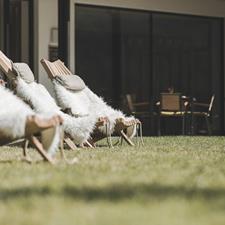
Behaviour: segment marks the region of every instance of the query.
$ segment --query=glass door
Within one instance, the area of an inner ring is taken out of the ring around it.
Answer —
[[[114,7],[79,4],[74,4],[70,6],[70,30],[74,31],[70,33],[70,65],[73,70],[83,78],[94,92],[102,96],[115,107],[122,107],[119,103],[120,97],[128,93],[136,95],[139,102],[146,101],[150,102],[151,119],[145,123],[149,127],[146,134],[156,134],[156,118],[154,117],[156,110],[155,103],[159,100],[160,92],[164,92],[171,86],[178,92],[190,97],[194,97],[200,102],[208,102],[212,94],[216,95],[215,105],[213,111],[213,126],[214,134],[221,134],[223,131],[224,112],[222,108],[223,104],[223,72],[222,19],[218,18],[155,12],[137,10]],[[180,125],[172,122],[171,127],[172,131],[180,130]],[[175,132],[172,134],[180,134]]]
[[[4,27],[4,19],[3,17],[4,13],[4,9],[3,0],[0,0],[0,15],[2,15],[0,19],[0,49],[3,50],[4,46],[4,31],[3,33]]]
[[[160,92],[166,91],[169,87],[173,87],[175,92],[179,92],[186,96],[194,98],[199,102],[208,102],[213,94],[216,96],[213,111],[214,111],[213,124],[214,133],[220,133],[223,116],[222,104],[223,98],[223,89],[221,85],[222,80],[222,56],[221,58],[222,41],[221,36],[222,32],[221,25],[222,19],[180,15],[167,14],[163,13],[152,13],[153,39],[153,84],[154,82],[153,91],[155,96],[159,96]]]
[[[81,74],[95,92],[107,99],[108,101],[113,102],[116,107],[120,106],[119,102],[122,95],[129,94],[136,94],[138,101],[149,101],[150,94],[149,91],[149,86],[151,78],[151,66],[150,59],[151,55],[150,40],[150,14],[136,11],[123,10],[105,7],[89,7],[77,5],[75,10],[76,30],[75,59],[76,57],[76,73]]]
[[[4,8],[5,12],[4,17],[4,49],[6,54],[14,61],[20,61],[28,63],[32,69],[33,65],[33,0],[4,0]]]

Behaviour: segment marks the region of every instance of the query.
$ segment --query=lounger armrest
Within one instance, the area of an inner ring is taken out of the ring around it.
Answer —
[[[205,103],[199,103],[195,102],[197,103],[193,103],[193,106],[208,107],[209,107],[209,104]]]
[[[148,102],[141,102],[137,103],[133,103],[134,106],[149,106],[151,104]]]

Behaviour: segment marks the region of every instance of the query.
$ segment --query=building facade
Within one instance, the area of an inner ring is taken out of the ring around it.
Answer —
[[[0,22],[0,47],[14,60],[28,62],[34,70],[37,80],[42,83],[53,93],[51,83],[39,62],[41,58],[57,59],[57,53],[68,65],[73,73],[79,74],[96,93],[105,97],[113,106],[121,108],[122,96],[128,93],[137,95],[137,101],[149,101],[152,118],[147,121],[149,134],[155,134],[155,120],[153,115],[155,110],[155,103],[158,99],[161,92],[172,86],[176,91],[188,96],[194,97],[200,101],[207,102],[212,94],[217,95],[214,107],[213,126],[214,134],[224,134],[224,128],[224,31],[225,1],[219,0],[123,0],[0,0],[0,14],[4,15]]]

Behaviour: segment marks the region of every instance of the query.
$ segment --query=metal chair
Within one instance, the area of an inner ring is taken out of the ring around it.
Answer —
[[[189,102],[183,101],[180,93],[161,93],[160,96],[160,102],[158,102],[158,134],[160,137],[161,133],[161,117],[169,118],[170,117],[181,117],[182,119],[182,135],[186,134],[185,133],[185,123],[186,111],[188,103]]]
[[[136,96],[131,94],[127,94],[126,93],[125,98],[127,105],[128,112],[132,115],[143,118],[150,117],[150,110],[146,110],[146,108],[149,109],[150,105],[150,103],[148,102],[136,102]]]
[[[212,109],[215,98],[215,97],[214,93],[211,97],[210,102],[208,103],[193,102],[192,105],[192,134],[194,134],[194,132],[196,129],[196,118],[204,118],[204,119],[206,123],[208,134],[211,135],[212,133],[212,126],[211,121],[212,113]]]

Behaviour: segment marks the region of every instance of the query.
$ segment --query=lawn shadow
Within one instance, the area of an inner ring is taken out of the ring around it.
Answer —
[[[53,196],[80,200],[87,201],[97,201],[99,200],[115,202],[120,201],[136,198],[147,199],[161,199],[177,197],[187,199],[195,198],[200,198],[204,199],[208,201],[213,200],[225,199],[225,189],[221,188],[202,188],[194,187],[190,188],[182,186],[165,186],[157,184],[142,184],[132,185],[114,184],[114,185],[103,187],[92,187],[88,186],[88,187],[63,186],[59,189],[55,189],[50,187],[26,187],[7,189],[0,189],[0,201],[9,200],[16,198],[25,198],[35,196],[42,197]]]

